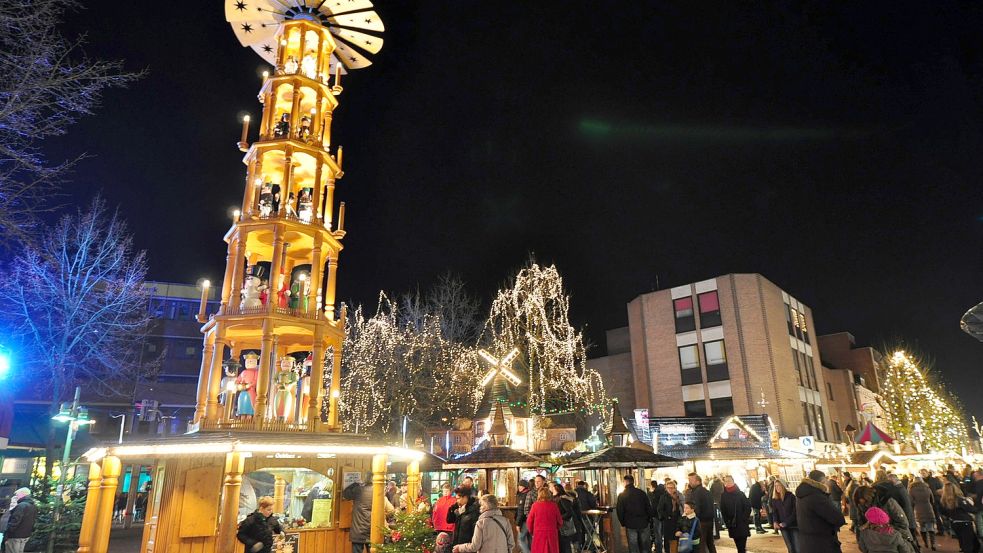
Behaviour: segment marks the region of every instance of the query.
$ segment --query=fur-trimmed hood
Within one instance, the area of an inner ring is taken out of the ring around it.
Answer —
[[[809,478],[803,478],[801,482],[795,491],[795,496],[800,499],[813,495],[821,493],[829,496],[829,492],[827,488],[824,484]]]

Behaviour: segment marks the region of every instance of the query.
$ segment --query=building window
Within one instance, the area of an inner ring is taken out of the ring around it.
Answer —
[[[699,294],[698,299],[700,314],[700,324],[701,328],[707,328],[721,325],[721,320],[718,295],[716,290]]]
[[[193,346],[189,346],[185,348],[185,355],[190,356],[188,357],[194,356],[196,352],[196,348]]]
[[[703,382],[702,375],[700,370],[698,367],[694,369],[685,369],[681,370],[681,384],[684,385],[700,384]]]
[[[702,377],[698,352],[696,344],[692,345],[678,347],[682,384],[686,385],[702,383]]]
[[[680,365],[681,369],[692,369],[694,368],[699,369],[700,365],[699,357],[697,347],[697,345],[693,345],[683,346],[678,348],[679,352]]]
[[[806,362],[808,369],[810,384],[810,388],[816,391],[819,391],[818,382],[815,371],[813,360],[812,356],[805,356]]]
[[[785,308],[786,319],[788,331],[791,336],[795,336],[795,326],[793,322],[791,305],[787,304],[784,304]]]
[[[684,402],[685,416],[689,417],[700,416],[706,416],[707,414],[704,400],[700,400]]]
[[[734,414],[733,397],[726,397],[724,398],[716,398],[710,400],[711,415],[716,417],[721,416],[729,416]]]
[[[723,339],[704,343],[704,349],[707,368],[707,381],[711,382],[729,379],[729,375]]]
[[[834,399],[832,386],[830,382],[826,382],[827,386],[828,399],[831,401],[835,401]]]
[[[673,302],[675,314],[675,325],[676,333],[688,332],[695,330],[695,322],[692,297],[678,298]]]
[[[806,435],[814,435],[812,419],[810,415],[809,410],[807,403],[801,402],[802,408],[804,426],[804,430],[803,430]]]
[[[839,442],[843,442],[840,428],[839,423],[834,421],[833,423],[834,435],[835,439]]]
[[[806,383],[803,374],[802,368],[799,361],[799,355],[797,351],[793,349],[792,354],[795,370],[798,381],[799,386],[805,387]]]

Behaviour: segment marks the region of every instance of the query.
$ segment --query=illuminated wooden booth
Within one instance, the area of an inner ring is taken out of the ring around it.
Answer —
[[[296,540],[294,553],[325,553],[350,550],[351,502],[340,499],[342,490],[353,482],[363,482],[370,477],[373,486],[372,543],[381,543],[385,521],[385,482],[388,462],[405,463],[410,497],[416,497],[420,486],[419,464],[423,452],[374,444],[364,436],[349,434],[293,434],[201,432],[178,438],[152,440],[90,450],[89,488],[78,548],[78,553],[103,553],[107,552],[121,462],[153,465],[153,480],[147,507],[141,551],[147,553],[229,553],[243,548],[236,538],[238,522],[255,510],[257,497],[273,496],[275,510],[286,530],[289,542]],[[294,523],[300,516],[306,521],[302,526]]]

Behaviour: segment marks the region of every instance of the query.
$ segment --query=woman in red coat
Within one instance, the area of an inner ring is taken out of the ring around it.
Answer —
[[[537,501],[532,505],[526,519],[527,527],[532,535],[531,553],[559,553],[559,530],[563,523],[562,517],[559,508],[556,503],[552,501],[547,486],[544,486],[537,491]]]

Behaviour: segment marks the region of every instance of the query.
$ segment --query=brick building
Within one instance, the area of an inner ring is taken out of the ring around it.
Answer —
[[[619,399],[624,409],[647,409],[651,417],[710,416],[768,414],[783,436],[814,436],[817,441],[833,440],[829,391],[821,365],[811,309],[760,274],[729,274],[702,281],[640,295],[627,304],[628,326],[608,331],[608,356],[590,360],[588,364],[600,372],[610,393]]]

